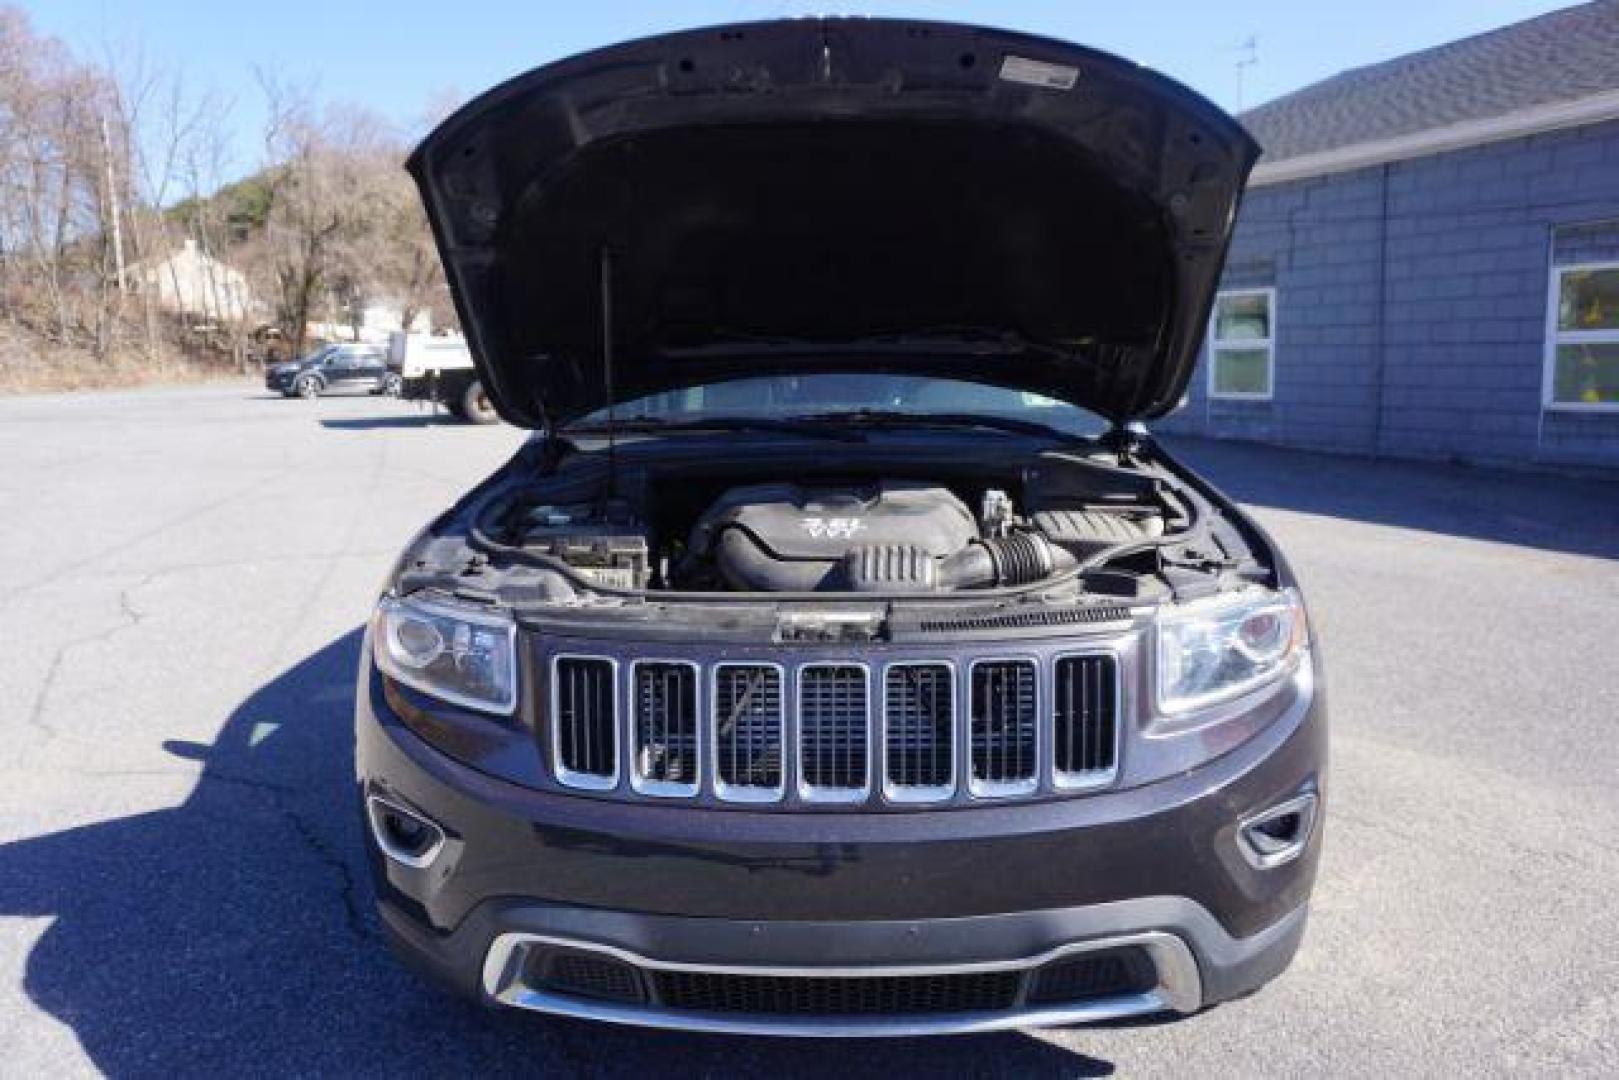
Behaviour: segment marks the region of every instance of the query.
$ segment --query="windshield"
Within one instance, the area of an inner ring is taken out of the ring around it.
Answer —
[[[957,380],[877,374],[819,374],[750,378],[703,385],[643,397],[619,404],[615,414],[620,421],[641,417],[693,422],[708,418],[760,417],[778,419],[810,415],[868,410],[914,414],[918,416],[975,414],[1031,421],[1079,436],[1096,436],[1109,426],[1097,414],[1041,395]],[[601,409],[571,424],[580,428],[605,424],[608,412]]]

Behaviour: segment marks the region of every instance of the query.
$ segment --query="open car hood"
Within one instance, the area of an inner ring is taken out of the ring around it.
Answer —
[[[475,362],[497,409],[512,424],[553,429],[611,402],[728,378],[827,371],[871,371],[954,378],[1040,392],[1122,421],[1164,414],[1177,404],[1195,363],[1244,182],[1259,149],[1234,120],[1180,84],[1115,57],[1058,41],[975,27],[893,20],[807,19],[712,28],[640,40],[572,57],[511,80],[460,109],[423,142],[411,159]]]

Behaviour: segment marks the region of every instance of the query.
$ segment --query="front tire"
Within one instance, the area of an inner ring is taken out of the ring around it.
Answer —
[[[499,417],[482,385],[480,380],[475,380],[468,385],[461,398],[458,414],[470,423],[479,424],[493,424],[499,422]]]
[[[297,396],[305,400],[313,400],[320,395],[322,387],[319,379],[313,376],[302,376],[297,382],[295,387]]]

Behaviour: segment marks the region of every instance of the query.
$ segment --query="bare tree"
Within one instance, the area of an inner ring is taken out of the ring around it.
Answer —
[[[57,42],[36,35],[21,12],[0,8],[0,151],[0,246],[6,254],[8,288],[3,298],[7,317],[59,342],[73,343],[95,324],[100,291],[99,266],[106,213],[104,182],[105,146],[98,123],[97,106],[107,87],[92,69],[78,63]],[[26,268],[27,289],[16,270]]]
[[[110,362],[136,343],[149,361],[158,361],[169,351],[168,324],[143,281],[143,264],[149,267],[173,246],[164,207],[173,196],[179,165],[213,107],[206,95],[191,95],[180,76],[145,61],[137,49],[108,49],[108,59],[99,65],[78,61],[56,40],[37,34],[21,12],[0,6],[0,317],[53,345],[84,350],[100,362]],[[128,319],[132,296],[140,319],[132,326]]]
[[[245,176],[235,175],[226,102],[188,85],[182,71],[152,62],[142,50],[123,42],[106,50],[99,63],[85,63],[0,0],[0,326],[50,345],[112,366],[141,357],[150,369],[164,367],[178,346],[194,354],[224,349],[243,364],[256,326],[271,321],[301,351],[315,324],[348,325],[356,335],[369,305],[384,300],[397,307],[404,326],[414,325],[424,310],[448,318],[442,273],[416,193],[402,170],[406,139],[397,128],[361,107],[318,106],[309,93],[260,76],[268,108],[261,166]],[[454,107],[451,95],[438,95],[425,125]]]
[[[267,157],[275,163],[267,172],[271,201],[261,257],[266,260],[280,318],[296,351],[304,347],[310,322],[323,315],[326,322],[346,322],[357,336],[367,303],[385,297],[399,304],[406,327],[427,307],[443,280],[420,206],[401,167],[405,150],[397,133],[374,113],[348,105],[317,110],[304,96],[266,78],[260,78],[268,100]]]
[[[382,211],[375,240],[377,281],[398,300],[402,327],[408,329],[414,326],[423,312],[432,310],[435,298],[443,291],[445,281],[441,265],[420,200],[401,169],[395,168],[382,181]]]
[[[190,91],[183,74],[150,62],[142,50],[123,45],[109,50],[104,66],[113,81],[109,105],[126,140],[122,156],[129,175],[127,230],[135,256],[147,263],[140,303],[147,355],[156,358],[163,345],[164,320],[158,296],[166,287],[184,344],[194,344],[192,332],[198,323],[216,326],[223,313],[216,311],[205,283],[195,280],[195,267],[188,265],[183,280],[180,262],[173,255],[188,240],[206,256],[208,250],[166,209],[189,184],[195,195],[200,163],[209,161],[215,183],[223,169],[225,103],[215,93]],[[205,276],[212,264],[204,261]]]

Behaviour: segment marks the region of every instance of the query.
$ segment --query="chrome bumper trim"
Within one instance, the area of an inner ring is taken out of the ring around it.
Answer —
[[[1197,963],[1185,941],[1164,931],[1148,931],[1067,944],[1030,958],[953,964],[868,966],[744,966],[700,964],[655,960],[624,949],[581,940],[520,932],[501,934],[492,943],[483,966],[482,989],[491,1001],[514,1008],[612,1023],[696,1032],[803,1037],[899,1037],[938,1034],[957,1034],[1098,1022],[1167,1012],[1194,1013],[1202,1004],[1202,987]],[[1065,1005],[1017,1007],[998,1011],[889,1016],[784,1016],[702,1012],[588,1000],[529,987],[522,978],[528,951],[536,945],[597,952],[642,969],[737,975],[804,977],[919,976],[1010,971],[1030,972],[1053,961],[1092,951],[1135,946],[1147,952],[1158,976],[1153,989]]]

